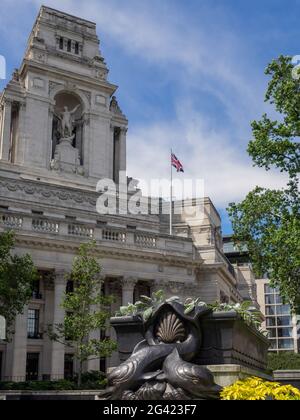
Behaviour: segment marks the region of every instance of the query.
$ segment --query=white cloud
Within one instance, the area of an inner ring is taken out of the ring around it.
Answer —
[[[185,174],[179,174],[178,178],[204,179],[205,195],[209,196],[218,207],[226,207],[230,201],[238,201],[257,185],[268,188],[275,188],[284,187],[286,180],[280,173],[266,172],[262,169],[252,167],[251,161],[245,155],[241,156],[240,150],[232,142],[229,135],[210,128],[201,116],[194,113],[191,118],[180,118],[176,121],[150,125],[146,127],[136,127],[129,134],[130,149],[135,151],[129,155],[128,167],[130,175],[134,174],[138,178],[151,180],[151,178],[169,178],[170,164],[170,157],[169,140],[174,138],[174,144],[179,145],[175,151],[185,168]]]

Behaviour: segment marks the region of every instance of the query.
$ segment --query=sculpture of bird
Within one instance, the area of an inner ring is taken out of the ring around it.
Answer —
[[[205,367],[186,362],[182,360],[176,347],[169,356],[165,360],[163,366],[163,370],[166,376],[167,381],[176,389],[180,388],[186,392],[189,395],[197,399],[218,399],[221,387],[214,383],[214,378],[211,372]]]

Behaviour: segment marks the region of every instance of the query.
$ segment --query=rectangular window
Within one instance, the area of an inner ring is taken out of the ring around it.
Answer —
[[[78,55],[79,53],[79,44],[77,41],[75,44],[75,54]]]
[[[34,281],[33,286],[33,291],[32,295],[33,299],[42,299],[42,296],[40,292],[40,280],[38,279]]]
[[[267,317],[269,315],[276,315],[275,308],[275,306],[266,306],[266,313]]]
[[[59,47],[62,51],[64,48],[64,38],[62,37],[60,37],[59,43]]]
[[[276,311],[277,315],[290,315],[291,310],[290,305],[279,305],[278,307],[277,305]]]
[[[289,350],[293,350],[294,348],[294,341],[291,339],[279,339],[278,342],[278,348],[280,349]]]
[[[277,325],[280,326],[290,326],[291,324],[291,317],[285,316],[281,316],[277,317]]]
[[[70,52],[71,52],[71,40],[68,40],[67,45],[67,51]]]
[[[266,326],[269,327],[275,327],[276,325],[276,318],[274,317],[267,317],[266,320]]]
[[[292,338],[292,328],[288,328],[284,327],[286,328],[279,328],[277,329],[278,333],[278,337]]]
[[[39,310],[33,309],[29,309],[28,311],[28,315],[27,328],[28,338],[35,339],[40,338],[39,331]]]
[[[64,378],[67,379],[73,379],[74,375],[74,358],[73,354],[65,354],[64,365]]]
[[[26,381],[34,381],[38,380],[39,372],[39,353],[28,353],[27,355],[26,368]]]
[[[276,304],[275,303],[275,295],[265,295],[265,304],[270,305]]]

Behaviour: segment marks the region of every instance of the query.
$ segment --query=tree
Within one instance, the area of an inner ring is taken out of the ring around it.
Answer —
[[[228,210],[232,222],[234,233],[234,239],[236,243],[245,243],[248,247],[256,275],[261,277],[267,274],[271,281],[271,285],[278,287],[283,298],[292,305],[294,311],[300,313],[300,219],[299,215],[300,203],[299,191],[300,147],[299,141],[300,131],[300,86],[299,77],[295,77],[295,69],[292,64],[292,58],[281,56],[276,60],[272,61],[266,69],[266,74],[271,77],[266,93],[265,101],[270,103],[278,114],[278,121],[270,119],[265,113],[260,120],[252,123],[253,139],[249,142],[248,151],[255,165],[264,168],[268,171],[276,168],[287,175],[288,181],[285,188],[278,190],[264,189],[257,186],[240,204],[230,203]]]
[[[37,277],[37,272],[30,255],[19,256],[11,254],[15,244],[15,234],[11,231],[6,231],[0,234],[0,314],[6,319],[7,331],[8,333],[12,333],[14,321],[17,315],[23,311],[24,307],[28,302],[32,295],[32,290],[34,281]]]
[[[107,329],[107,321],[110,316],[109,306],[112,301],[112,297],[105,297],[101,295],[102,286],[102,282],[100,278],[101,268],[95,256],[95,249],[96,245],[94,241],[90,243],[81,245],[73,263],[72,272],[66,277],[74,282],[74,288],[73,292],[68,292],[64,295],[61,306],[65,309],[66,314],[63,324],[50,325],[48,329],[48,334],[51,339],[61,343],[74,349],[74,357],[78,362],[79,367],[78,376],[78,387],[81,387],[83,368],[83,363],[92,357],[97,358],[110,356],[117,347],[115,342],[107,338],[103,340],[91,339],[90,337],[92,332]]]

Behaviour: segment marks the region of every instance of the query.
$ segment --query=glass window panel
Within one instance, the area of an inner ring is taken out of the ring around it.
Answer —
[[[279,339],[278,342],[278,348],[281,349],[293,349],[294,347],[294,341],[291,339]]]
[[[292,328],[279,328],[277,329],[278,333],[278,337],[292,337]]]
[[[265,298],[265,302],[268,306],[269,303],[269,305],[271,304],[275,304],[275,295],[266,295]]]
[[[277,315],[290,315],[291,309],[290,310],[290,305],[279,305],[281,306],[277,306],[276,311]]]
[[[272,288],[267,284],[266,283],[264,287],[265,293],[266,294],[274,294],[274,289]]]
[[[276,314],[275,310],[275,306],[266,306],[266,315],[274,315]]]
[[[39,331],[39,310],[30,309],[28,310],[27,329],[28,337],[32,337],[32,338],[36,337]]]
[[[277,325],[280,326],[290,326],[291,324],[291,317],[285,316],[281,316],[277,317]]]
[[[276,295],[275,298],[276,305],[277,304],[282,304],[283,303],[282,299],[280,295]]]
[[[270,317],[266,318],[266,325],[267,327],[271,327],[276,326],[276,318],[274,317]]]

